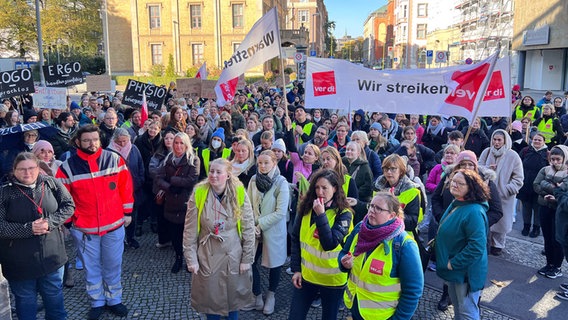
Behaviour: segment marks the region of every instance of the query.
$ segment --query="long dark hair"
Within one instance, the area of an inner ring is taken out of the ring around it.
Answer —
[[[336,190],[332,199],[334,203],[338,210],[338,213],[340,213],[347,209],[347,210],[351,210],[349,205],[346,199],[346,196],[342,187],[342,180],[336,172],[326,169],[322,169],[313,174],[310,180],[310,186],[308,190],[306,195],[302,201],[300,206],[299,213],[302,216],[310,213],[313,207],[313,201],[317,198],[315,189],[317,181],[322,178],[327,180]]]
[[[476,171],[467,169],[460,169],[452,172],[451,179],[456,175],[454,174],[460,173],[463,175],[469,191],[464,197],[464,201],[482,202],[486,201],[490,199],[490,193],[488,185],[487,185]]]

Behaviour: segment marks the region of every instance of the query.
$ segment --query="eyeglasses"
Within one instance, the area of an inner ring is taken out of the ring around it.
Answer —
[[[22,173],[23,172],[30,172],[38,168],[38,166],[33,166],[35,167],[20,168],[16,168],[15,171]]]
[[[390,210],[381,208],[380,206],[369,203],[367,206],[368,213],[369,212],[390,212]]]
[[[390,172],[395,172],[399,169],[396,167],[390,167],[388,168],[383,168],[383,171]]]
[[[452,179],[451,182],[452,183],[460,187],[468,186],[467,185],[467,183],[463,182],[455,181],[457,180]]]

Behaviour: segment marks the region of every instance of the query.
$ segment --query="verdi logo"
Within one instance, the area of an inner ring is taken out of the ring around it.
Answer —
[[[326,71],[324,72],[315,72],[312,74],[313,84],[314,96],[333,95],[336,94],[336,85],[334,71]]]

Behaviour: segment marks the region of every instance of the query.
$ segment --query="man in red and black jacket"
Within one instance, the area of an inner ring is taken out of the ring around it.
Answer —
[[[68,189],[76,204],[76,211],[69,221],[72,222],[71,232],[78,250],[78,257],[83,261],[86,272],[86,283],[87,293],[91,300],[91,309],[88,315],[88,319],[100,319],[106,305],[116,315],[123,317],[128,314],[128,310],[122,303],[121,270],[125,231],[123,225],[127,226],[131,221],[130,215],[133,208],[133,187],[131,175],[123,158],[118,154],[101,148],[100,131],[95,125],[86,125],[78,129],[74,142],[78,148],[77,153],[65,161],[60,167],[56,176]]]

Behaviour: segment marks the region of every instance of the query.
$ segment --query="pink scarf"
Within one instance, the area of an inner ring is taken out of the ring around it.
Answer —
[[[365,216],[360,228],[358,239],[353,255],[356,256],[373,250],[382,242],[384,242],[394,238],[404,231],[405,227],[404,222],[402,218],[396,218],[380,226],[374,227],[368,224],[368,217]]]
[[[115,143],[112,139],[109,145],[109,149],[113,150],[117,152],[126,160],[127,160],[130,152],[132,148],[132,143],[131,145],[130,139],[124,147],[122,147]]]

